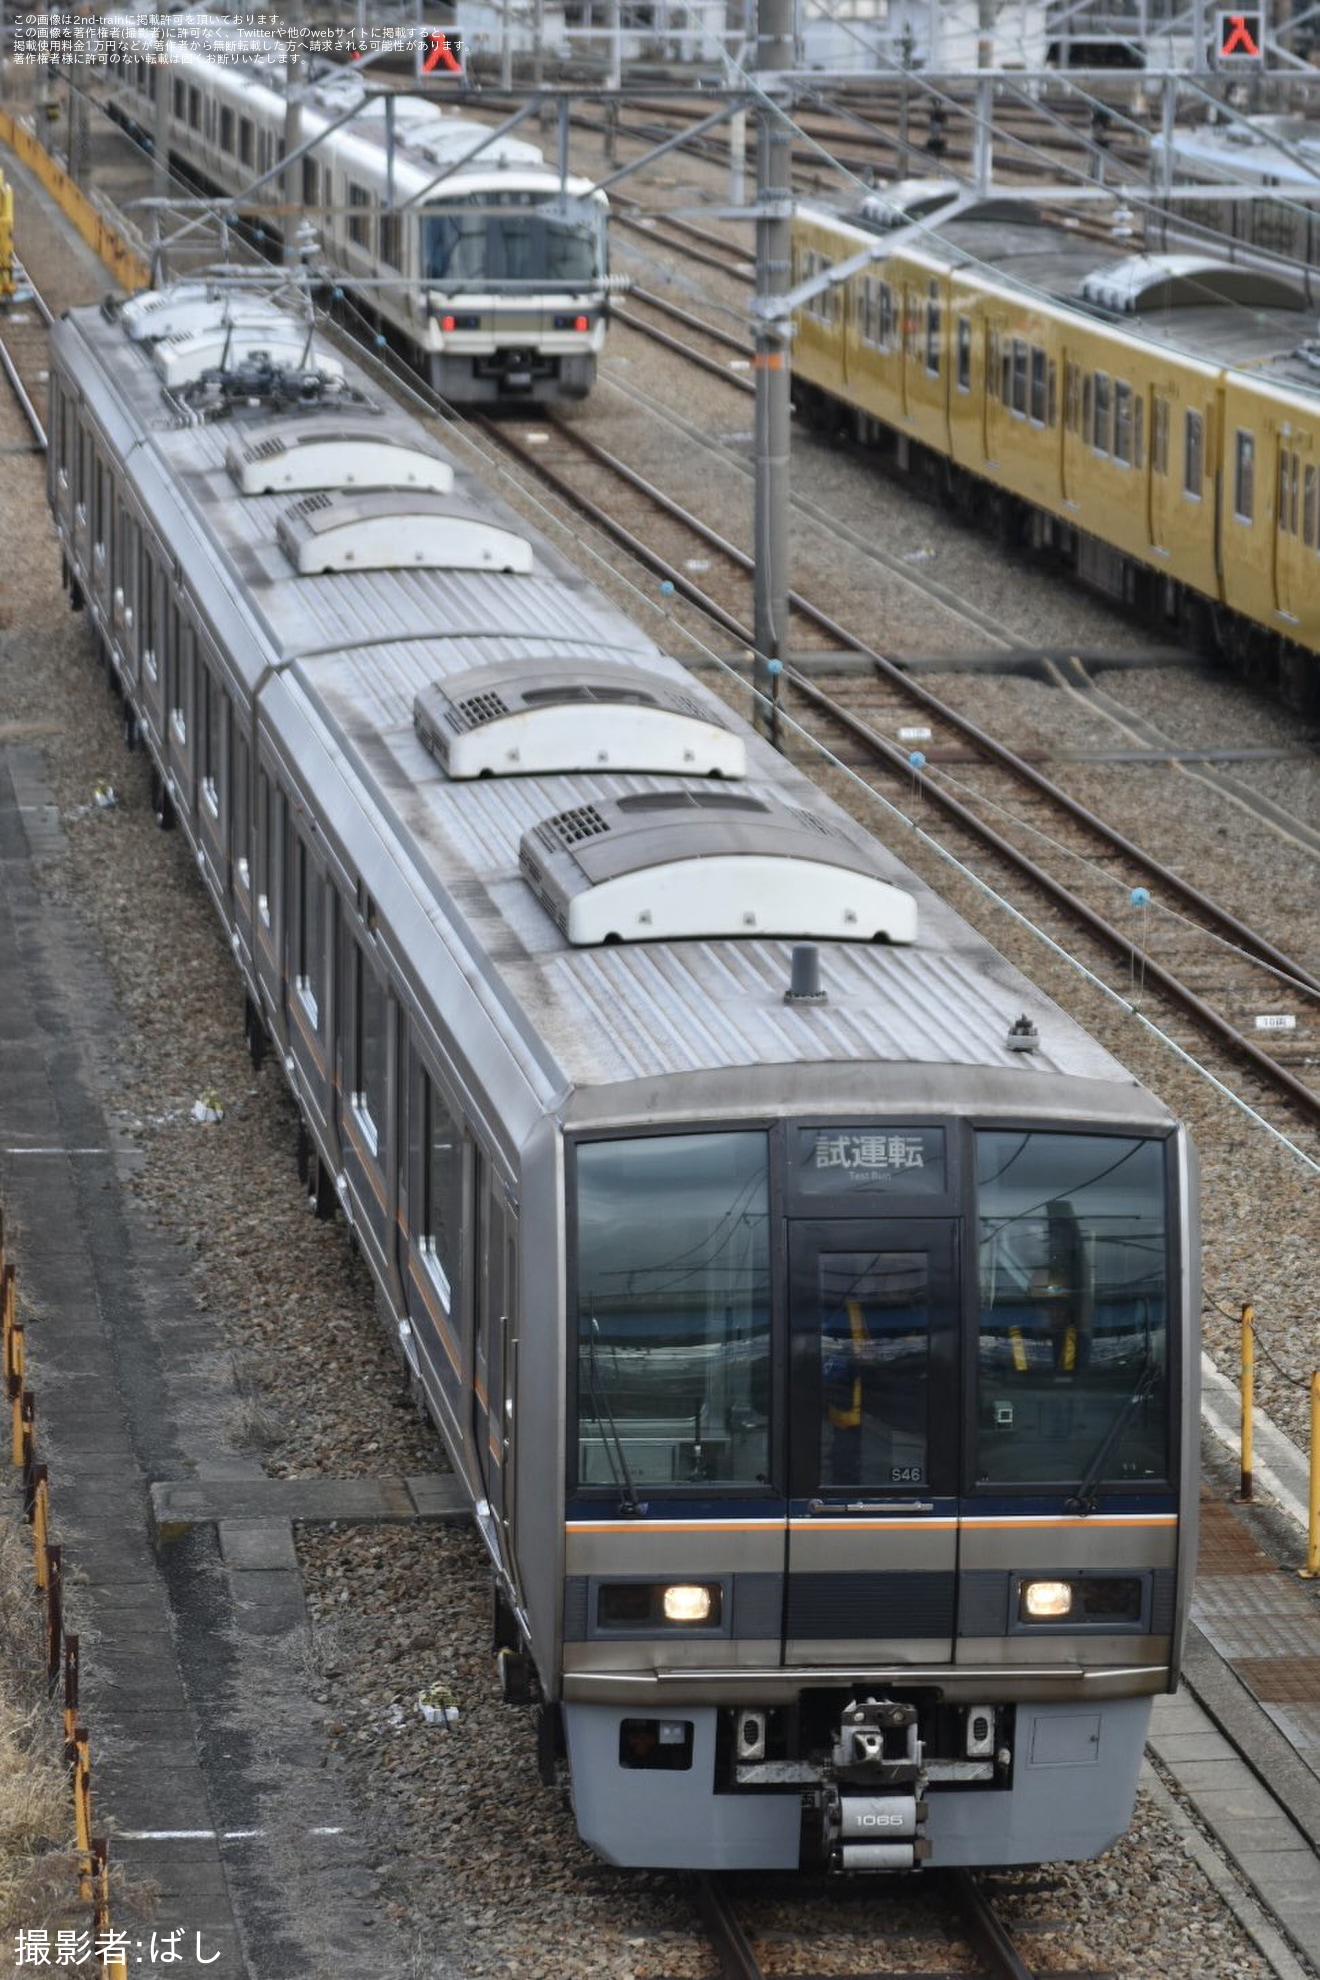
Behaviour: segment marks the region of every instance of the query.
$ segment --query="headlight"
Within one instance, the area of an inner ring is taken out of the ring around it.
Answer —
[[[1107,1576],[1090,1574],[1071,1581],[1057,1579],[1025,1580],[1020,1584],[1019,1617],[1025,1622],[1070,1621],[1076,1625],[1125,1627],[1140,1626],[1143,1614],[1145,1581],[1140,1576]]]
[[[604,1629],[699,1628],[719,1627],[722,1614],[722,1584],[711,1584],[619,1582],[600,1585],[597,1598],[597,1625]]]
[[[1059,1620],[1067,1617],[1072,1610],[1073,1586],[1069,1582],[1054,1580],[1024,1582],[1021,1593],[1021,1612],[1024,1618],[1035,1620]]]
[[[666,1621],[680,1624],[699,1625],[711,1622],[717,1590],[705,1585],[676,1584],[665,1587],[662,1594],[662,1611]]]

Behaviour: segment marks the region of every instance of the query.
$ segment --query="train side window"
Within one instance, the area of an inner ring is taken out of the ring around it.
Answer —
[[[223,693],[210,667],[203,662],[200,671],[200,690],[198,700],[199,742],[199,770],[203,797],[213,817],[218,819],[220,811],[220,783],[223,725]]]
[[[879,347],[883,353],[893,349],[895,312],[893,291],[889,284],[881,282],[879,293]]]
[[[1046,397],[1047,403],[1046,422],[1051,429],[1058,425],[1058,382],[1057,365],[1054,360],[1049,360],[1047,368],[1047,388]]]
[[[1093,391],[1093,379],[1091,374],[1087,373],[1084,378],[1082,390],[1081,425],[1081,433],[1084,440],[1089,439],[1092,421]]]
[[[368,245],[370,194],[366,189],[348,181],[347,188],[347,199],[348,207],[347,232],[349,240],[364,247]]]
[[[257,834],[258,908],[263,922],[267,928],[273,927],[275,910],[274,888],[279,866],[282,816],[278,791],[266,773],[259,772]]]
[[[1066,359],[1064,371],[1064,424],[1066,431],[1075,432],[1080,431],[1081,417],[1081,373],[1079,363]]]
[[[1030,348],[1022,339],[1014,338],[1012,344],[1012,410],[1017,414],[1025,417],[1029,410],[1029,370]]]
[[[367,1134],[371,1155],[378,1155],[380,1130],[384,1122],[387,1043],[387,996],[363,947],[354,946],[354,1019],[352,1089],[353,1105]]]
[[[972,330],[970,318],[960,315],[957,324],[956,349],[956,362],[957,390],[965,393],[971,389]]]
[[[107,536],[110,523],[110,477],[104,461],[96,454],[94,467],[92,509],[92,536],[94,561],[100,566],[105,565]]]
[[[1105,454],[1111,451],[1112,382],[1109,375],[1097,370],[1094,376],[1094,388],[1092,406],[1091,440],[1094,451]]]
[[[1285,450],[1280,457],[1280,484],[1279,529],[1293,535],[1298,533],[1299,491],[1299,457],[1295,451]]]
[[[1152,402],[1152,431],[1151,444],[1153,473],[1162,477],[1167,475],[1168,467],[1170,412],[1169,400],[1156,393]]]
[[[396,213],[381,214],[379,228],[380,260],[393,268],[402,268],[402,254],[403,232],[401,216]]]
[[[233,109],[227,106],[222,106],[219,115],[219,145],[222,150],[232,155],[235,150],[235,117]]]
[[[1045,424],[1047,409],[1046,373],[1046,356],[1043,349],[1032,346],[1029,353],[1030,373],[1030,398],[1029,409],[1031,421],[1039,426]]]
[[[173,691],[170,710],[171,727],[179,744],[186,744],[188,739],[188,726],[191,707],[193,674],[195,654],[195,636],[191,627],[181,622],[178,629],[178,638],[171,661],[170,684]]]
[[[145,542],[140,542],[139,606],[140,610],[139,649],[144,670],[153,686],[157,678],[156,631],[157,626],[155,585],[156,577],[154,564]]]
[[[1204,416],[1199,412],[1188,410],[1185,415],[1183,491],[1187,498],[1200,501],[1204,471]]]
[[[453,1289],[458,1275],[460,1255],[463,1165],[464,1148],[461,1127],[428,1074],[422,1073],[423,1123],[422,1230],[419,1249],[447,1313],[452,1310]]]
[[[188,125],[194,132],[201,129],[201,100],[200,89],[191,85],[188,89]]]
[[[250,886],[249,835],[250,789],[250,757],[247,737],[231,714],[230,791],[230,848],[236,882],[246,892]]]
[[[1303,513],[1303,539],[1306,546],[1313,549],[1317,547],[1317,468],[1308,464],[1304,472]]]
[[[1131,465],[1133,454],[1133,430],[1132,389],[1126,381],[1115,380],[1114,387],[1113,430],[1113,454],[1115,459],[1126,465]]]
[[[1255,449],[1254,436],[1249,432],[1239,429],[1236,434],[1234,486],[1234,513],[1237,520],[1250,524],[1254,517],[1254,483]]]
[[[307,156],[302,159],[302,201],[305,206],[314,207],[319,203],[319,166],[314,158]]]
[[[325,964],[325,894],[322,876],[302,836],[295,837],[294,965],[295,985],[314,1025],[319,1027]]]
[[[928,375],[938,376],[940,369],[941,314],[937,283],[931,283],[925,314],[925,367]]]
[[[241,118],[239,122],[239,151],[240,163],[250,167],[254,160],[254,127],[251,119]]]
[[[185,121],[186,101],[186,93],[185,84],[179,80],[173,82],[172,93],[172,107],[174,119],[180,122]]]
[[[1133,463],[1139,470],[1144,464],[1144,399],[1139,393],[1134,395],[1133,408]]]

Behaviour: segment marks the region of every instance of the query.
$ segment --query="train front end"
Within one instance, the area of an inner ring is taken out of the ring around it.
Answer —
[[[604,1858],[627,1865],[887,1870],[1092,1857],[1129,1825],[1152,1696],[1173,1686],[1194,1549],[1197,1456],[1193,1157],[1181,1132],[1129,1086],[1134,1114],[1061,1094],[1054,1119],[898,1106],[885,1112],[588,1133],[566,1139],[569,1476],[562,1595],[561,1720],[581,1834]]]
[[[431,387],[457,403],[550,404],[586,398],[593,386],[608,319],[607,200],[585,181],[569,179],[561,185],[547,173],[507,171],[465,175],[465,190],[425,206],[421,215],[421,272],[425,351]]]

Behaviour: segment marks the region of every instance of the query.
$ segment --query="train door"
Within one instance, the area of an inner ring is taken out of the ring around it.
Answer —
[[[1277,441],[1273,556],[1274,576],[1274,601],[1276,612],[1288,620],[1300,620],[1305,605],[1305,588],[1299,583],[1298,553],[1304,534],[1304,470],[1309,454],[1309,436],[1293,432],[1285,425]]]
[[[477,1210],[475,1264],[477,1284],[474,1366],[471,1406],[473,1443],[484,1496],[499,1537],[499,1554],[505,1561],[511,1560],[512,1489],[507,1469],[511,1440],[508,1434],[509,1411],[513,1401],[513,1358],[516,1338],[516,1222],[501,1185],[483,1157],[477,1158],[473,1197]]]
[[[952,1657],[958,1536],[956,1374],[958,1326],[957,1224],[950,1218],[842,1217],[789,1222],[791,1369],[788,1421],[790,1504],[783,1654],[786,1664],[923,1663]]]

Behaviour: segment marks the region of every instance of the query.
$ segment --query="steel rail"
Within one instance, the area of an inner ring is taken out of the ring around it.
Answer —
[[[755,394],[754,381],[740,377],[717,359],[694,350],[679,339],[655,325],[647,323],[616,303],[611,311],[615,320],[640,335],[678,354],[697,367],[710,373],[740,391]],[[667,307],[651,296],[633,292],[650,306],[661,308]]]
[[[1032,1971],[1022,1959],[1007,1930],[997,1915],[974,1877],[965,1869],[954,1869],[943,1873],[961,1913],[966,1932],[980,1954],[1002,1980],[1035,1980]]]
[[[712,1873],[698,1873],[690,1879],[690,1891],[709,1936],[725,1980],[764,1980],[763,1972],[734,1912],[724,1889]]]
[[[23,384],[7,346],[0,340],[0,365],[29,426],[35,437],[35,451],[45,454],[48,445],[46,432],[38,414]]]
[[[922,793],[1096,937],[1129,968],[1140,968],[1142,976],[1293,1102],[1308,1121],[1320,1125],[1320,1094],[1289,1072],[1099,914],[934,780],[925,780]],[[789,602],[819,628],[871,662],[924,708],[946,721],[1114,846],[1174,893],[1225,928],[1233,929],[1244,947],[1304,984],[1315,981],[1305,970],[1073,800],[1019,758],[911,680],[895,665],[793,591]],[[754,634],[674,567],[545,464],[519,448],[502,428],[485,422],[492,437],[507,446],[605,532],[743,645],[754,646]],[[605,450],[572,429],[573,442],[584,452],[747,571],[753,561]],[[899,775],[911,777],[909,757],[789,665],[782,675],[805,699],[837,721],[876,758]]]

